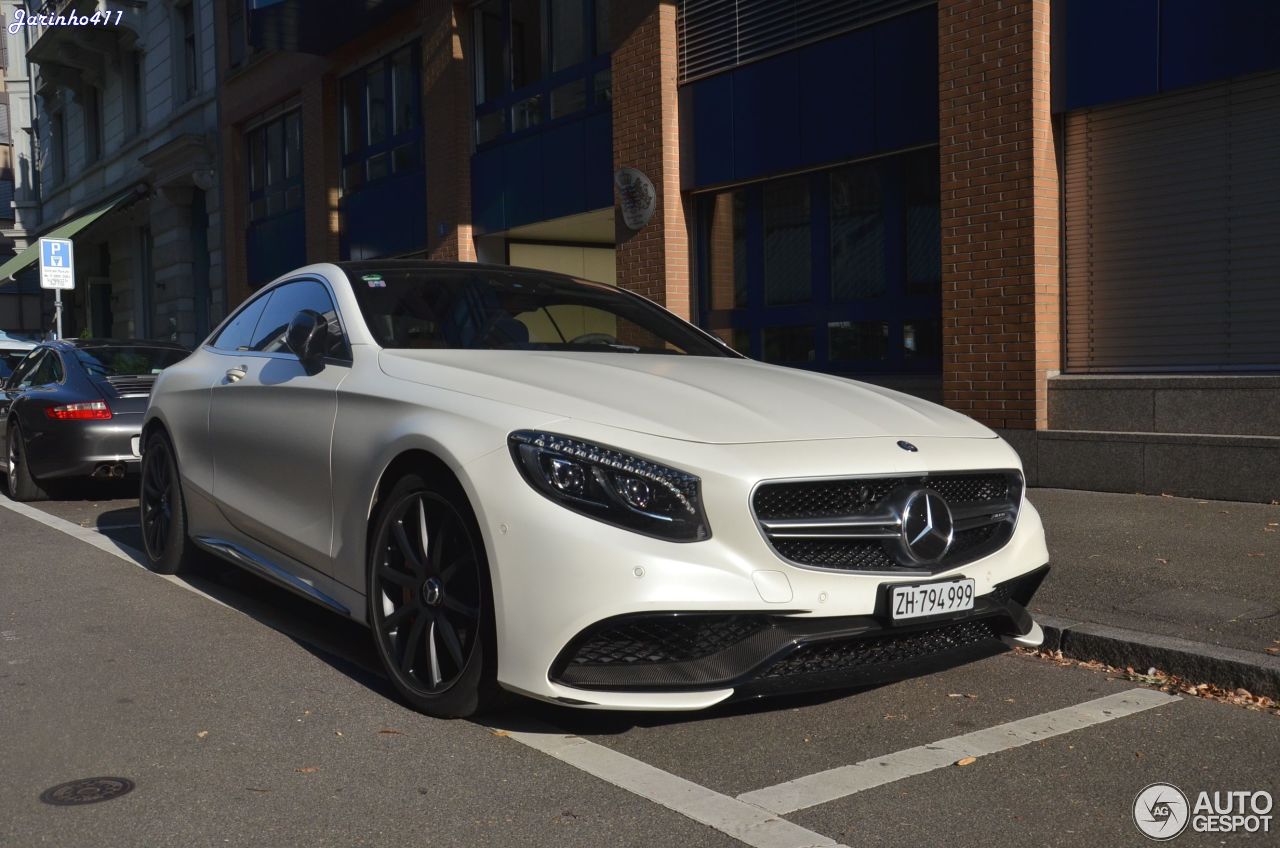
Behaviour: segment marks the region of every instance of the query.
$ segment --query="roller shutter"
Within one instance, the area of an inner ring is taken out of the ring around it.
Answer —
[[[678,17],[680,82],[687,82],[727,70],[752,61],[933,4],[937,0],[681,0]]]
[[[1280,370],[1280,74],[1269,73],[1122,104],[1079,111],[1066,115],[1064,184],[1066,368],[1074,373]]]

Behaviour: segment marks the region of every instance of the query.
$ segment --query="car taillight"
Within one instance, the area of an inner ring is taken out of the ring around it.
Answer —
[[[104,420],[112,418],[112,412],[104,401],[93,401],[55,406],[46,408],[45,413],[49,418],[57,420]]]

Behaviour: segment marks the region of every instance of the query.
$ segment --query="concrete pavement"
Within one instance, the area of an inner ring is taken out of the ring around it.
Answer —
[[[706,808],[737,805],[773,786],[879,759],[900,763],[916,750],[950,750],[960,740],[1005,726],[1044,727],[1094,704],[1144,690],[1123,679],[1015,653],[878,689],[740,704],[691,715],[583,713],[522,701],[484,723],[435,721],[401,708],[373,667],[366,633],[253,578],[214,569],[190,580],[220,604],[30,518],[0,509],[0,817],[0,845],[441,845],[616,846],[986,845],[1014,834],[1031,845],[1145,845],[1132,820],[1133,797],[1151,781],[1171,780],[1189,791],[1223,789],[1278,790],[1273,765],[1280,756],[1278,717],[1193,698],[1163,698],[1140,712],[1109,715],[979,756],[965,767],[945,762],[924,772],[901,770],[886,781],[784,813],[786,828],[733,830]],[[116,800],[80,807],[51,807],[37,800],[44,789],[77,777],[125,776],[138,788]],[[591,770],[517,740],[533,723],[615,767]],[[1221,837],[1186,833],[1178,845],[1217,845]],[[1232,844],[1266,846],[1269,838],[1244,836]],[[693,808],[670,791],[673,786],[694,795]]]
[[[1060,647],[1067,656],[1146,670],[1150,666],[1194,680],[1280,699],[1280,506],[1273,505],[1034,488],[1028,495],[1043,515],[1053,569],[1034,600],[1033,612],[1050,629],[1051,647]]]

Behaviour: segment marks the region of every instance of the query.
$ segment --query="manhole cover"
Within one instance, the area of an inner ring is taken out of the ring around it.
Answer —
[[[70,781],[50,788],[41,793],[40,800],[48,804],[62,806],[89,804],[114,799],[131,791],[136,787],[130,779],[119,777],[96,777]]]

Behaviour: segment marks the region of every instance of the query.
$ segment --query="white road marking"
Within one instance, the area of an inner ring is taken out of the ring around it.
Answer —
[[[1136,688],[1077,705],[829,770],[740,795],[737,799],[781,815],[818,805],[899,780],[949,766],[966,757],[980,757],[1021,746],[1179,701],[1179,697],[1152,690]]]
[[[689,781],[623,754],[585,739],[549,728],[545,731],[502,731],[510,738],[621,788],[634,793],[756,848],[845,848],[829,838],[784,820],[773,813]]]
[[[0,496],[0,506],[39,523],[73,537],[113,556],[146,570],[144,554],[129,545],[113,540],[96,530],[90,529],[24,504]],[[179,578],[171,575],[155,575],[173,584],[222,606],[231,609],[221,601]]]

